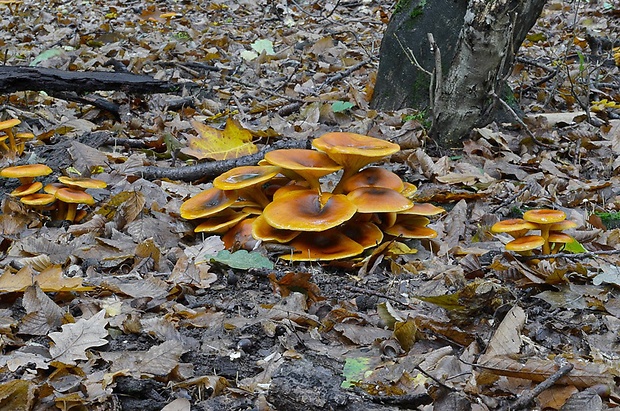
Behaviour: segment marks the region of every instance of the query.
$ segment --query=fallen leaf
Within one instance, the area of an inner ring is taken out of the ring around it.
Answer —
[[[24,294],[22,304],[27,314],[21,319],[21,323],[19,330],[19,334],[40,335],[47,335],[49,331],[61,325],[64,313],[60,307],[49,297],[45,294],[37,284],[27,288]]]
[[[24,267],[14,274],[7,270],[0,276],[0,291],[5,292],[15,292],[24,291],[36,282],[44,292],[73,291],[89,291],[94,289],[93,287],[83,286],[81,278],[72,278],[64,277],[62,269],[60,265],[53,265],[38,274],[29,266]]]
[[[0,409],[9,411],[27,411],[31,410],[33,405],[36,386],[34,382],[25,380],[11,380],[0,385]]]
[[[257,269],[262,268],[273,269],[274,265],[269,259],[257,252],[249,252],[245,250],[239,250],[232,253],[226,249],[222,251],[218,252],[216,256],[211,257],[211,261],[219,263],[233,268],[246,270],[254,268]]]
[[[104,345],[108,343],[106,339],[108,332],[105,327],[108,323],[108,319],[105,318],[105,310],[101,310],[89,319],[79,319],[77,322],[63,325],[61,332],[54,332],[49,334],[50,339],[55,343],[50,348],[50,354],[52,357],[52,361],[59,362],[70,365],[76,365],[76,360],[87,360],[86,350],[90,348]]]
[[[199,137],[189,137],[189,146],[181,149],[181,153],[200,159],[208,158],[218,160],[232,159],[256,153],[258,150],[257,146],[252,142],[252,136],[251,132],[243,128],[237,120],[228,117],[224,130],[220,130],[201,123],[196,121],[191,122],[193,127],[197,130],[200,135]]]

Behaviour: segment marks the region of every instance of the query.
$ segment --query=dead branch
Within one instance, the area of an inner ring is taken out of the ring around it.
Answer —
[[[255,164],[262,159],[265,153],[277,149],[302,148],[308,148],[308,141],[296,140],[280,140],[268,146],[262,151],[258,153],[234,159],[220,161],[200,163],[196,165],[176,168],[164,168],[157,166],[146,166],[140,169],[136,174],[141,177],[148,180],[160,179],[164,178],[189,182],[213,178],[235,167]]]
[[[32,91],[63,92],[69,91],[79,93],[106,90],[119,90],[129,93],[145,94],[170,92],[180,89],[181,85],[154,79],[150,76],[118,72],[89,71],[87,72],[67,71],[49,68],[41,68],[21,66],[0,66],[0,93],[7,93],[28,90]]]

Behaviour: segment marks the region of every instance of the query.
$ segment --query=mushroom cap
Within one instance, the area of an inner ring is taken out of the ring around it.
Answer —
[[[416,239],[429,239],[437,237],[437,232],[430,228],[426,227],[429,221],[426,217],[418,216],[409,216],[405,219],[398,218],[396,222],[393,226],[382,229],[385,233],[393,236]]]
[[[42,164],[25,164],[27,165],[14,166],[5,168],[0,171],[0,177],[11,178],[31,178],[48,175],[52,172],[52,169],[46,165]]]
[[[0,122],[0,130],[10,129],[11,128],[15,126],[20,124],[22,122],[18,119],[15,118],[6,120]]]
[[[354,204],[344,195],[337,195],[329,193],[323,193],[319,194],[317,190],[306,190],[293,191],[280,196],[265,207],[263,215],[269,225],[275,228],[298,231],[324,231],[330,228],[335,227],[351,219],[357,210]]]
[[[378,187],[389,188],[398,192],[402,191],[405,185],[398,175],[390,171],[380,167],[367,167],[343,182],[342,190],[346,193],[362,187]]]
[[[506,250],[519,252],[532,250],[542,246],[545,242],[544,238],[540,236],[536,235],[527,235],[516,239],[506,244]]]
[[[417,187],[413,184],[408,182],[404,182],[404,187],[402,191],[401,192],[402,195],[408,198],[411,198],[417,191]]]
[[[289,184],[279,188],[274,192],[272,197],[273,201],[275,201],[284,195],[294,191],[308,190],[308,187],[302,185],[296,184]]]
[[[213,186],[221,190],[230,190],[241,189],[265,182],[276,176],[281,170],[281,168],[276,166],[240,166],[232,169],[222,174],[213,180]]]
[[[364,247],[342,233],[337,229],[330,230],[314,233],[302,233],[290,242],[289,244],[295,251],[291,254],[280,255],[279,258],[292,261],[319,261],[340,259],[359,255],[364,251]]]
[[[548,239],[549,244],[550,243],[562,243],[566,244],[571,242],[573,241],[573,237],[567,234],[559,232],[550,232]]]
[[[400,214],[410,215],[431,216],[439,214],[446,212],[442,207],[438,207],[432,204],[428,203],[415,203],[412,207],[399,213]]]
[[[284,230],[275,228],[268,224],[263,215],[259,215],[254,221],[252,225],[252,235],[255,239],[259,239],[265,241],[275,241],[281,243],[286,243],[292,240],[300,234],[300,231]]]
[[[209,217],[198,225],[194,230],[194,232],[205,232],[221,234],[225,232],[230,228],[236,225],[240,221],[247,217],[250,214],[243,212],[236,212],[230,209],[226,209],[215,215]]]
[[[496,223],[491,227],[491,232],[496,233],[507,233],[533,230],[538,228],[537,224],[521,219],[506,219],[508,220],[503,220]]]
[[[380,160],[387,156],[395,153],[400,150],[400,145],[383,140],[359,134],[347,132],[330,132],[323,135],[316,139],[312,143],[313,147],[324,152],[337,163],[348,169],[358,170],[369,164]]]
[[[64,184],[60,183],[51,183],[46,185],[45,185],[43,189],[45,193],[55,195],[56,191],[61,188],[65,188],[66,187]]]
[[[578,226],[576,222],[569,220],[564,220],[559,222],[551,224],[549,228],[550,232],[557,231],[562,231],[570,229],[575,228]]]
[[[252,235],[252,227],[254,218],[246,218],[228,230],[221,238],[224,244],[227,249],[241,249],[252,250],[257,243],[257,242]]]
[[[73,203],[82,204],[93,205],[95,202],[94,198],[89,194],[82,190],[65,187],[66,188],[61,188],[56,191],[55,196],[57,199],[66,203]]]
[[[281,149],[268,152],[263,158],[269,163],[275,166],[278,166],[286,170],[291,170],[303,178],[312,183],[318,181],[319,178],[340,170],[342,166],[333,161],[329,156],[324,153],[315,150],[303,149]]]
[[[59,176],[58,179],[59,182],[73,188],[84,189],[102,189],[107,187],[107,183],[101,180],[84,177],[77,177]]]
[[[27,195],[20,198],[21,202],[27,205],[34,206],[43,206],[48,205],[52,203],[56,200],[55,196],[51,194],[41,193],[35,193],[33,194]]]
[[[33,194],[40,190],[43,186],[44,185],[40,182],[36,181],[31,183],[21,185],[11,192],[10,195],[14,197],[19,197]]]
[[[181,217],[189,220],[206,217],[217,213],[232,205],[237,199],[237,195],[236,191],[224,191],[214,187],[203,191],[187,200],[181,205],[180,210]]]
[[[563,211],[559,210],[545,209],[539,209],[535,210],[530,210],[526,211],[523,215],[523,219],[530,222],[541,224],[548,224],[557,223],[566,219],[566,215]]]
[[[389,188],[377,187],[362,187],[352,191],[347,194],[347,198],[357,207],[357,211],[361,213],[396,212],[404,211],[412,207],[414,203],[398,192]]]
[[[346,223],[341,227],[340,231],[345,235],[359,244],[365,249],[373,247],[382,242],[384,236],[382,230],[374,224],[369,222],[355,222],[351,221]]]

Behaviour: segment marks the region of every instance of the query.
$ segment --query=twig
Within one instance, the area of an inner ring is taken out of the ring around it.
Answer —
[[[320,86],[318,90],[320,90],[334,82],[339,81],[348,76],[365,65],[369,64],[371,61],[371,59],[367,59],[363,61],[354,65],[327,78]]]
[[[514,118],[525,131],[528,136],[533,139],[536,144],[543,147],[553,149],[554,146],[545,143],[539,140],[531,131],[515,111],[510,106],[510,105],[501,98],[494,92],[490,92],[491,96],[497,100]]]
[[[556,382],[569,373],[574,368],[573,364],[567,362],[558,369],[555,373],[551,375],[545,380],[528,392],[524,393],[513,403],[500,409],[500,411],[511,411],[525,409],[539,394],[553,386]]]
[[[308,142],[300,140],[280,140],[265,148],[262,152],[234,159],[211,162],[200,163],[196,165],[176,168],[163,168],[160,166],[148,166],[140,168],[135,174],[145,179],[150,180],[166,178],[174,180],[189,181],[198,181],[213,178],[235,167],[255,164],[262,159],[265,153],[276,149],[291,148],[302,148],[307,146]]]
[[[432,77],[432,73],[421,66],[417,60],[414,53],[413,52],[409,47],[404,45],[399,37],[395,34],[394,35],[394,36],[399,44],[399,45],[412,65],[413,65],[419,70],[428,75]]]
[[[521,256],[522,258],[527,259],[553,259],[557,258],[578,259],[594,258],[603,255],[611,255],[620,254],[620,250],[603,250],[601,251],[593,251],[578,253],[567,253],[547,254],[528,256]]]
[[[490,213],[493,214],[503,208],[509,204],[510,204],[519,196],[527,190],[530,188],[526,186],[527,187],[524,187],[515,194],[504,200],[502,203],[490,210]]]
[[[403,302],[397,299],[386,294],[381,293],[363,288],[354,286],[344,285],[343,287],[347,290],[353,292],[365,294],[387,299],[396,302],[400,304],[403,304]]]

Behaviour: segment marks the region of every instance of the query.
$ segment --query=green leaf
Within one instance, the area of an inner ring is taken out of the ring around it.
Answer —
[[[257,53],[261,54],[264,50],[267,55],[275,55],[275,52],[273,48],[273,44],[270,40],[266,39],[260,39],[251,44],[252,49],[254,49]]]
[[[259,253],[255,252],[249,252],[245,250],[241,250],[231,253],[227,250],[221,250],[217,255],[212,257],[211,261],[219,263],[237,269],[243,269],[260,268],[273,269],[273,264],[270,260]]]
[[[581,243],[574,239],[570,242],[565,244],[565,245],[562,251],[565,252],[578,254],[576,253],[582,253],[587,252],[587,248],[586,250]]]
[[[39,64],[45,61],[55,57],[61,56],[65,53],[63,49],[59,48],[52,48],[54,49],[49,49],[39,54],[28,66],[35,67]]]
[[[332,103],[331,107],[333,112],[336,113],[342,112],[350,109],[355,106],[354,105],[354,104],[350,102],[341,101],[337,101]]]
[[[342,374],[346,379],[341,383],[341,387],[346,389],[351,388],[355,385],[355,383],[360,381],[365,377],[366,372],[370,371],[370,366],[372,362],[370,357],[358,357],[356,358],[346,358]]]

